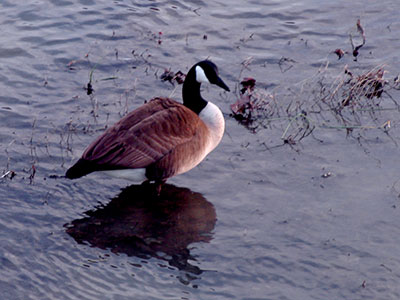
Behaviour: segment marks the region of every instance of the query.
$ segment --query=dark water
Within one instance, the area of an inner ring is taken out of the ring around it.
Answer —
[[[346,130],[317,126],[313,134],[292,145],[281,145],[288,121],[283,119],[254,134],[230,117],[230,105],[237,100],[237,83],[245,76],[255,77],[258,88],[304,107],[316,96],[309,87],[321,67],[329,65],[325,83],[329,87],[346,65],[357,74],[384,65],[385,77],[393,79],[400,71],[398,1],[291,1],[218,1],[211,4],[200,1],[52,1],[1,1],[0,88],[0,172],[8,175],[0,180],[0,299],[400,299],[400,241],[399,200],[400,188],[398,134],[399,115],[388,95],[382,96],[381,110],[375,115],[363,116],[363,127],[346,136]],[[226,115],[226,134],[220,146],[196,169],[170,180],[161,201],[156,201],[149,192],[125,182],[94,175],[74,182],[58,177],[79,157],[86,145],[106,127],[151,97],[162,95],[180,98],[180,88],[158,79],[165,69],[186,72],[192,64],[209,56],[220,68],[221,76],[235,93],[220,93],[213,87],[206,87],[204,94],[220,106]],[[361,20],[366,39],[356,62],[349,52],[340,61],[332,52],[338,48],[351,52],[349,33],[357,44],[361,38],[356,28],[357,19]],[[389,135],[375,125],[391,120]],[[91,78],[94,92],[90,97],[84,88]],[[399,95],[394,88],[389,94],[397,101]]]

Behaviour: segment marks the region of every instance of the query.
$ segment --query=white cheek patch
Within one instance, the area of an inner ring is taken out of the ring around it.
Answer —
[[[210,83],[204,71],[200,66],[196,66],[195,71],[196,69],[196,81],[200,83]]]

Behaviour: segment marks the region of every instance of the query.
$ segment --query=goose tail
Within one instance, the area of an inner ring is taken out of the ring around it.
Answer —
[[[67,178],[72,179],[76,179],[91,173],[96,170],[95,164],[93,162],[83,159],[79,159],[72,167],[68,169],[65,175]]]

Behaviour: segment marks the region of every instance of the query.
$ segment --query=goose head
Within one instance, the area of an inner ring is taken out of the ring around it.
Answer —
[[[219,76],[218,68],[214,63],[208,60],[204,60],[199,62],[192,67],[187,74],[184,82],[182,91],[183,101],[184,105],[192,110],[196,113],[199,114],[203,108],[207,105],[207,101],[201,96],[200,91],[200,87],[202,83],[207,83],[216,85],[227,91],[230,91],[229,87],[227,86]]]

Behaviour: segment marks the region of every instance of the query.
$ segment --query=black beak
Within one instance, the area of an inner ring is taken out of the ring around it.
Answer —
[[[223,82],[221,78],[218,77],[217,82],[215,84],[220,87],[229,92],[230,90],[228,86]]]

